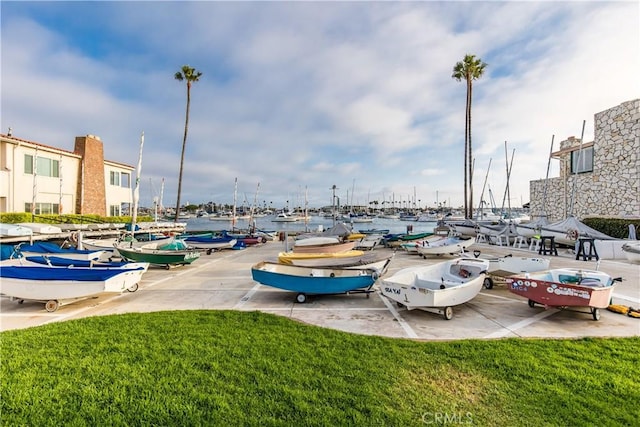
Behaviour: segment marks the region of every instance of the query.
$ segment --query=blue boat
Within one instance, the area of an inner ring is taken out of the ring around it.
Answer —
[[[87,268],[64,268],[60,267],[19,265],[17,266],[3,266],[0,270],[0,293],[19,300],[19,302],[26,300],[45,301],[45,310],[52,312],[67,301],[94,296],[106,292],[113,292],[136,291],[140,280],[145,268],[103,268],[99,269]]]
[[[88,250],[68,249],[64,249],[53,243],[49,242],[37,242],[32,244],[20,244],[17,249],[25,256],[34,256],[51,254],[55,254],[55,256],[72,259],[85,260],[96,260],[102,256],[105,252],[104,250]]]
[[[111,262],[104,262],[89,260],[78,260],[61,257],[43,255],[39,256],[28,256],[24,258],[27,261],[36,264],[57,267],[71,267],[94,268],[137,268],[141,267],[146,269],[148,267],[148,263],[132,263],[127,261]]]
[[[351,268],[327,268],[307,267],[283,264],[276,262],[264,261],[255,265],[251,268],[253,280],[265,285],[298,293],[295,300],[300,303],[306,302],[307,295],[357,293],[368,293],[373,292],[371,288],[380,276],[380,270],[365,268],[361,269]]]

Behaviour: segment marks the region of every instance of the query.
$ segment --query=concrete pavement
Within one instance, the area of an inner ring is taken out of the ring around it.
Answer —
[[[251,266],[259,261],[275,258],[284,247],[283,242],[271,242],[241,251],[223,251],[203,256],[192,265],[168,270],[152,267],[144,276],[136,293],[106,294],[62,306],[54,313],[45,312],[43,302],[27,301],[21,304],[4,296],[0,298],[0,331],[18,329],[84,317],[139,312],[204,309],[209,310],[225,309],[268,312],[314,325],[360,334],[429,340],[443,340],[473,338],[490,339],[509,337],[549,337],[556,338],[640,336],[640,320],[604,310],[599,321],[594,321],[586,309],[581,312],[540,307],[529,308],[525,299],[509,292],[499,281],[491,290],[483,289],[479,295],[468,303],[454,307],[454,318],[448,322],[442,315],[425,311],[400,308],[380,294],[377,284],[369,296],[362,294],[310,296],[305,304],[294,303],[295,294],[259,284],[251,279]],[[623,276],[624,281],[615,286],[613,302],[640,308],[640,265],[618,260],[601,260],[599,269],[615,277]],[[441,261],[447,257],[424,260],[418,256],[399,251],[395,254],[385,278],[402,268]],[[551,256],[551,268],[568,267],[596,269],[596,261],[576,261],[568,250],[562,248],[558,256]],[[488,255],[538,256],[527,250],[476,243],[469,250],[478,249]],[[376,251],[388,251],[392,249],[380,248]]]

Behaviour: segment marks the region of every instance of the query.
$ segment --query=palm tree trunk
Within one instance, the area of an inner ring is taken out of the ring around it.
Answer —
[[[470,181],[471,159],[469,155],[470,147],[470,124],[471,102],[470,93],[471,81],[469,76],[467,79],[467,96],[466,101],[465,124],[465,151],[464,155],[465,159],[465,171],[464,175],[465,183],[465,189],[464,196],[465,200],[464,204],[465,208],[465,218],[470,219],[472,218],[472,208],[469,204],[469,198],[470,188],[469,183]]]
[[[470,79],[468,82],[468,157],[467,161],[469,169],[468,179],[469,185],[469,216],[472,220],[473,216],[473,188],[472,184],[473,178],[473,167],[472,144],[472,130],[471,123],[472,101],[472,83]]]
[[[180,204],[183,172],[184,158],[187,138],[189,118],[190,104],[190,94],[191,82],[187,82],[187,98],[186,111],[184,132],[182,148],[178,182],[177,199],[176,205],[174,222],[177,222],[180,210]]]
[[[468,93],[467,96],[467,103],[465,113],[465,135],[464,158],[464,213],[465,219],[469,218],[468,213],[468,158],[467,154],[468,148]]]

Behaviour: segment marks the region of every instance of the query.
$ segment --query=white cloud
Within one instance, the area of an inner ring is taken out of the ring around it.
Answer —
[[[201,201],[231,195],[234,177],[252,194],[258,181],[265,200],[281,201],[307,187],[311,204],[326,204],[333,183],[344,193],[356,179],[356,194],[363,198],[411,197],[446,200],[456,206],[461,204],[465,85],[450,78],[453,65],[467,53],[474,53],[490,64],[484,77],[474,84],[473,145],[476,158],[475,192],[479,197],[489,160],[493,159],[488,181],[500,203],[506,182],[504,141],[508,141],[508,159],[516,149],[510,187],[513,198],[527,202],[529,181],[545,176],[551,135],[557,143],[571,135],[579,136],[583,119],[587,121],[585,139],[593,138],[593,114],[639,96],[638,5],[633,3],[529,2],[390,2],[374,3],[114,2],[81,4],[74,3],[2,4],[2,128],[13,127],[16,136],[70,149],[76,135],[97,134],[103,139],[107,158],[135,165],[137,150],[132,150],[143,129],[146,135],[143,181],[166,179],[165,200],[174,200],[184,120],[185,87],[172,77],[182,64],[190,64],[204,73],[193,89],[182,200]],[[153,196],[142,191],[143,204]]]

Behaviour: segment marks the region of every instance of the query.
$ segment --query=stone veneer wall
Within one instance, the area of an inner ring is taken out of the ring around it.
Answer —
[[[573,206],[573,215],[579,219],[589,216],[622,217],[640,217],[640,99],[636,99],[596,114],[594,118],[594,172],[575,175],[569,173],[570,152],[564,153],[560,159],[560,177],[547,179],[547,206],[542,207],[545,184],[545,180],[530,181],[531,212],[533,217],[544,211],[550,223],[564,219],[571,212],[571,199],[575,183],[576,188]],[[560,150],[579,146],[580,140],[573,137],[561,142]]]
[[[88,135],[81,137],[76,137],[74,152],[82,156],[81,165],[79,169],[78,184],[76,199],[76,213],[81,214],[88,214],[107,215],[106,208],[105,178],[104,165],[104,153],[103,144],[98,136]]]

